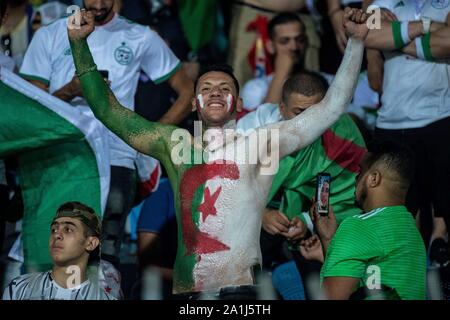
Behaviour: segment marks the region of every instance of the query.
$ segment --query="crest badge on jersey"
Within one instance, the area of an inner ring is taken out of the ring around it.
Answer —
[[[432,0],[431,4],[434,8],[439,9],[443,9],[448,7],[450,3],[450,0]]]
[[[116,49],[114,53],[114,57],[117,62],[122,65],[127,65],[133,60],[134,54],[131,48],[128,47],[125,43],[126,42],[122,42],[120,46]]]

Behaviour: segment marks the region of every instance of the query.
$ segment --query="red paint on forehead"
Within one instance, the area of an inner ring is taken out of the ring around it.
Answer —
[[[239,179],[239,170],[236,164],[210,163],[195,166],[186,171],[181,181],[180,191],[182,211],[181,213],[182,231],[183,240],[186,247],[186,256],[195,253],[200,254],[211,253],[230,249],[229,247],[213,237],[213,236],[200,231],[195,224],[192,218],[192,203],[195,192],[198,188],[209,180],[216,178],[228,179],[235,180]],[[207,208],[203,207],[203,209],[211,210],[211,204]],[[213,196],[214,197],[220,193],[216,191]]]

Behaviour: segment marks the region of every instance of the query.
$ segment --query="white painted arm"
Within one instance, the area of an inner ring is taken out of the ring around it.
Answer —
[[[364,49],[363,41],[354,38],[350,38],[347,44],[342,62],[332,84],[321,102],[310,107],[299,115],[291,120],[281,122],[270,128],[279,128],[279,151],[280,159],[309,145],[317,139],[330,127],[334,124],[345,111],[353,96],[356,87],[362,61]]]

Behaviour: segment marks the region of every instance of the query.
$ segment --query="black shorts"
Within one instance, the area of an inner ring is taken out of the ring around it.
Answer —
[[[449,219],[450,215],[450,117],[432,123],[427,126],[421,128],[409,129],[389,130],[376,128],[375,132],[376,138],[391,140],[401,143],[410,147],[414,154],[415,159],[415,173],[407,198],[406,205],[411,213],[416,214],[419,208],[432,204],[434,210],[435,216],[444,218],[450,231]]]

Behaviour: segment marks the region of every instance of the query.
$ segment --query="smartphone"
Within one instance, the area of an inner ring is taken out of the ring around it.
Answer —
[[[318,213],[323,216],[327,216],[329,212],[329,199],[330,191],[331,175],[328,173],[321,173],[317,175],[316,192],[316,204]]]
[[[98,70],[99,72],[105,80],[108,80],[109,78],[109,71],[107,70]]]

